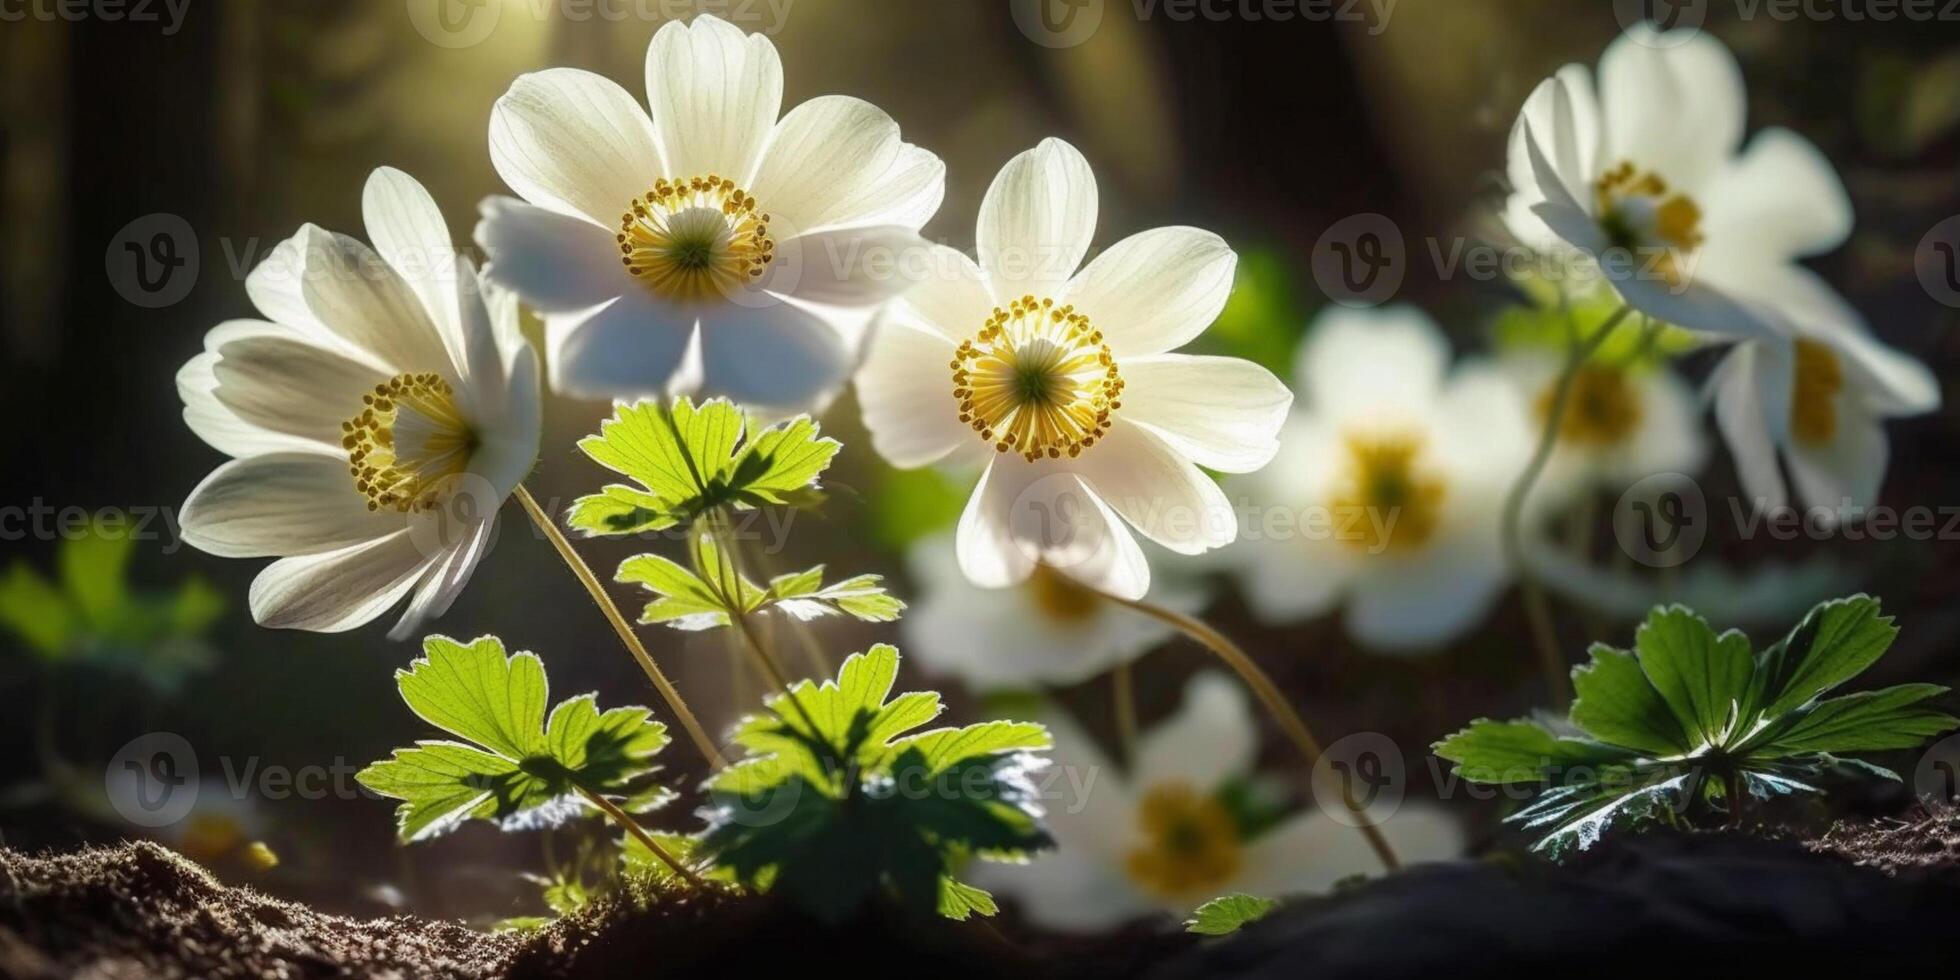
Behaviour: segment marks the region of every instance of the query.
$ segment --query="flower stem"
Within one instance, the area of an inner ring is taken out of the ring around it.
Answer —
[[[700,521],[721,552],[723,560],[715,570],[708,569],[699,548],[694,548],[693,557],[696,574],[716,592],[733,626],[771,686],[781,690],[813,735],[822,731],[802,704],[785,672],[754,629],[742,597],[742,583],[745,577],[738,551],[739,543],[734,538],[724,511],[703,515]],[[723,570],[733,581],[725,581]]]
[[[711,767],[717,771],[726,766],[726,762],[701,724],[686,704],[679,692],[660,669],[590,568],[526,488],[520,484],[513,492],[534,523],[552,543],[558,553],[598,606],[630,653],[639,664]]]
[[[603,796],[580,786],[577,791],[585,798],[603,811],[695,890],[706,889],[705,881],[658,843],[632,816]]]
[[[1570,683],[1559,648],[1548,599],[1525,557],[1523,538],[1523,513],[1529,494],[1552,458],[1580,369],[1633,309],[1625,304],[1587,338],[1574,337],[1563,369],[1557,380],[1541,434],[1533,456],[1508,493],[1502,515],[1501,538],[1506,560],[1518,579],[1520,591],[1544,677],[1555,707],[1562,709],[1571,701]]]
[[[1095,590],[1104,598],[1170,625],[1208,649],[1234,671],[1251,690],[1293,743],[1311,771],[1324,750],[1302,718],[1289,704],[1277,685],[1240,647],[1204,622],[1169,609],[1140,600],[1132,600]],[[1400,870],[1401,862],[1380,829],[1364,810],[1350,808],[1359,822],[1356,826],[1385,867],[1391,871]]]
[[[1132,664],[1126,660],[1115,667],[1112,673],[1114,719],[1124,762],[1133,772],[1137,762],[1137,752],[1138,732]]]

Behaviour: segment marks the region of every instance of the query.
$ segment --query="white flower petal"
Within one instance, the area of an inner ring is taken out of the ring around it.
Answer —
[[[975,236],[980,266],[986,271],[997,306],[1026,293],[1051,297],[1073,275],[1090,247],[1096,226],[1098,199],[1094,174],[1078,150],[1062,140],[1050,138],[1011,159],[996,176],[982,202]]]
[[[1253,772],[1258,746],[1258,734],[1253,721],[1252,707],[1241,683],[1217,670],[1204,670],[1188,681],[1179,711],[1140,737],[1132,782],[1142,793],[1163,784],[1182,784],[1199,793],[1210,793],[1229,781]]]
[[[364,396],[392,376],[387,369],[294,338],[262,336],[229,341],[218,350],[219,357],[212,369],[216,382],[215,399],[240,419],[267,430],[311,440],[322,448],[339,448],[342,437],[342,423],[362,413]]]
[[[957,540],[960,564],[970,580],[983,587],[1004,587],[1025,581],[1038,559],[1075,579],[1122,598],[1140,598],[1149,590],[1150,566],[1127,528],[1112,510],[1069,468],[1059,464],[1026,462],[1019,457],[1000,453],[988,467],[961,517]]]
[[[1889,443],[1881,422],[1841,399],[1838,404],[1834,437],[1826,445],[1815,445],[1793,438],[1786,444],[1786,457],[1797,493],[1806,505],[1839,519],[1875,506],[1889,460]]]
[[[849,308],[873,307],[905,292],[923,276],[928,244],[914,230],[892,225],[834,229],[802,235],[781,242],[759,285],[762,289],[806,302]]]
[[[1152,433],[1118,419],[1100,441],[1075,461],[1072,467],[1104,501],[1143,535],[1179,554],[1193,555],[1231,543],[1237,532],[1236,513],[1214,480]]]
[[[810,311],[788,301],[763,299],[758,306],[723,305],[704,311],[700,334],[704,375],[701,391],[703,397],[726,396],[746,406],[795,411],[826,400],[847,381],[855,355],[836,328]]]
[[[1322,532],[1290,529],[1279,536],[1246,541],[1223,554],[1234,555],[1242,564],[1239,579],[1242,592],[1258,621],[1272,625],[1289,625],[1316,618],[1333,610],[1343,597],[1353,571],[1341,542],[1311,539],[1304,536]]]
[[[1781,342],[1746,342],[1732,349],[1711,375],[1708,384],[1714,396],[1716,422],[1736,463],[1741,488],[1752,497],[1756,510],[1769,511],[1779,509],[1787,504],[1787,491],[1777,461],[1776,448],[1787,429],[1792,393],[1791,355]]]
[[[355,348],[370,353],[397,372],[435,371],[453,375],[454,362],[439,330],[409,285],[367,245],[352,237],[308,226],[302,293],[316,320]]]
[[[614,228],[633,200],[647,192],[664,173],[650,120],[635,99],[615,82],[592,73],[567,67],[520,75],[492,109],[489,132],[491,164],[509,187],[531,203],[570,215],[581,215],[605,228]]]
[[[1640,23],[1611,43],[1601,59],[1599,89],[1604,115],[1605,153],[1600,162],[1605,167],[1626,159],[1640,169],[1658,173],[1672,185],[1694,192],[1704,188],[1740,146],[1747,100],[1740,69],[1727,49],[1709,33],[1696,31],[1686,37],[1656,35],[1651,26]]]
[[[646,290],[630,290],[609,305],[589,315],[569,314],[547,316],[546,323],[550,385],[553,390],[573,398],[630,400],[665,394],[697,330],[693,312],[659,302]]]
[[[1233,888],[1264,897],[1325,893],[1342,880],[1358,875],[1380,875],[1386,870],[1359,830],[1310,810],[1291,818],[1253,842],[1246,855],[1246,871]],[[1377,819],[1377,826],[1405,865],[1448,860],[1463,854],[1467,838],[1460,821],[1435,806],[1410,802]]]
[[[807,233],[832,227],[889,224],[917,230],[936,212],[944,196],[944,164],[934,154],[902,141],[899,127],[884,111],[863,100],[845,96],[821,96],[795,107],[778,122],[751,189],[764,210],[793,233]]]
[[[442,336],[460,373],[466,364],[465,343],[460,334],[461,315],[457,301],[459,252],[454,247],[443,215],[426,189],[410,175],[391,167],[379,167],[371,173],[363,191],[363,219],[374,249],[416,294]]]
[[[1755,135],[1744,153],[1720,173],[1699,201],[1705,206],[1703,225],[1708,248],[1745,253],[1759,262],[1781,262],[1828,251],[1845,242],[1854,224],[1850,196],[1828,160],[1810,141],[1788,130],[1773,127]]]
[[[395,640],[412,639],[427,622],[444,614],[452,604],[487,551],[497,525],[494,517],[477,522],[457,545],[424,572],[403,615],[389,632],[389,638]]]
[[[334,551],[385,536],[404,527],[405,515],[391,510],[370,511],[349,474],[346,456],[316,452],[286,452],[229,461],[216,469],[194,488],[183,505],[180,516],[184,541],[209,554],[232,558],[303,555]]]
[[[1039,855],[1029,863],[1015,865],[977,862],[964,878],[1002,898],[1017,902],[1022,915],[1031,923],[1052,931],[1081,934],[1103,933],[1154,910],[1116,865],[1075,850],[1063,848]]]
[[[192,431],[215,449],[235,457],[320,447],[317,441],[271,431],[242,419],[216,397],[218,382],[215,370],[222,344],[248,337],[292,337],[296,331],[288,326],[253,320],[236,320],[223,323],[206,333],[206,349],[186,362],[176,376],[177,389],[183,405],[183,417]]]
[[[752,176],[780,111],[783,85],[782,69],[777,51],[765,34],[750,34],[714,16],[702,14],[687,24],[671,20],[654,35],[646,53],[645,78],[653,125],[671,179],[719,174],[745,184]]]
[[[1437,647],[1475,627],[1488,613],[1509,580],[1494,531],[1478,528],[1461,534],[1457,539],[1431,545],[1420,557],[1374,568],[1352,586],[1345,619],[1348,632],[1358,640],[1389,653],[1424,652]]]
[[[517,485],[528,475],[537,461],[542,427],[542,411],[538,359],[535,351],[525,348],[514,360],[498,413],[487,418],[479,436],[480,445],[471,458],[469,472],[485,480],[497,498],[481,504],[486,511],[494,511]]]
[[[640,286],[625,269],[613,233],[582,218],[538,207],[507,197],[494,196],[483,200],[475,237],[489,259],[484,274],[493,281],[519,294],[532,307],[546,313],[565,313],[588,310]]]
[[[860,407],[875,450],[894,466],[908,469],[935,463],[967,441],[978,442],[978,435],[958,419],[958,406],[953,398],[950,365],[955,347],[943,337],[887,316],[869,339],[866,360],[854,378]]]
[[[335,552],[284,558],[268,566],[256,577],[250,589],[249,604],[256,623],[271,628],[289,628],[320,632],[343,632],[370,622],[400,600],[442,555],[425,555],[407,529],[382,538]]]
[[[1127,237],[1099,255],[1068,283],[1059,301],[1075,305],[1103,334],[1117,358],[1157,354],[1183,346],[1206,329],[1224,308],[1232,288],[1237,256],[1218,235],[1199,229],[1181,226],[1152,229]]]
[[[255,307],[265,318],[297,330],[324,334],[328,332],[319,322],[308,305],[302,289],[307,272],[306,261],[308,244],[318,230],[309,224],[275,246],[246,278],[246,290]]]
[[[976,334],[995,309],[995,303],[983,272],[975,262],[964,254],[943,245],[932,245],[925,255],[932,274],[916,284],[893,304],[891,315],[935,332],[955,344]]]
[[[1248,473],[1267,464],[1279,450],[1278,436],[1293,400],[1292,392],[1269,371],[1255,363],[1238,358],[1167,354],[1121,361],[1120,366],[1125,385],[1121,418],[1153,433],[1185,457],[1202,466],[1223,472]]]
[[[1531,211],[1531,206],[1544,201],[1526,142],[1530,133],[1550,134],[1560,127],[1566,128],[1574,179],[1584,183],[1596,172],[1600,138],[1599,108],[1588,67],[1568,63],[1534,89],[1522,107],[1508,137],[1507,174],[1513,192],[1506,205],[1503,217],[1513,234],[1526,246],[1541,250],[1555,248],[1563,241]],[[1557,114],[1557,90],[1561,85],[1566,92],[1565,116]]]
[[[1338,424],[1350,419],[1386,420],[1424,416],[1435,400],[1450,359],[1450,349],[1439,328],[1426,314],[1411,306],[1398,304],[1366,310],[1331,305],[1317,317],[1297,357],[1295,371],[1303,408]]]

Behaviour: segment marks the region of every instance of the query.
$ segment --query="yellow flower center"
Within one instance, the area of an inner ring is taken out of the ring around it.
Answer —
[[[1697,249],[1705,240],[1700,228],[1702,213],[1697,203],[1687,195],[1672,191],[1666,181],[1655,172],[1637,169],[1631,162],[1624,161],[1598,178],[1594,187],[1600,224],[1610,247],[1637,254],[1663,248],[1657,269],[1671,282],[1680,282],[1679,256]]]
[[[342,424],[343,444],[357,491],[365,497],[370,512],[384,507],[403,512],[434,509],[455,477],[464,472],[477,445],[476,435],[457,407],[450,384],[434,373],[398,375],[363,396],[364,410]]]
[[[1441,520],[1441,506],[1448,487],[1442,478],[1422,466],[1423,440],[1418,436],[1390,435],[1382,436],[1351,436],[1346,440],[1351,459],[1346,479],[1332,507],[1341,539],[1360,551],[1375,554],[1390,550],[1410,551],[1418,549],[1432,538]]]
[[[1812,445],[1823,445],[1832,442],[1837,430],[1836,397],[1845,385],[1843,371],[1837,356],[1826,344],[1801,337],[1795,341],[1795,376],[1790,418],[1791,433],[1800,441]]]
[[[1211,896],[1235,877],[1244,863],[1237,823],[1220,803],[1182,783],[1167,783],[1150,788],[1140,801],[1138,818],[1142,841],[1128,852],[1125,864],[1129,876],[1142,890],[1169,901]]]
[[[207,813],[194,813],[185,823],[182,838],[176,842],[177,849],[192,860],[207,864],[220,860],[245,843],[245,830],[239,822],[227,815]]]
[[[1617,446],[1633,434],[1642,420],[1643,410],[1638,392],[1624,371],[1609,367],[1585,366],[1575,375],[1559,437],[1568,443],[1595,448]],[[1542,392],[1535,403],[1540,422],[1549,419],[1555,394],[1555,384]]]
[[[1005,310],[995,308],[980,332],[960,345],[951,363],[954,396],[961,419],[999,452],[1017,451],[1030,461],[1042,458],[1076,457],[1107,432],[1112,412],[1119,408],[1124,383],[1102,334],[1071,306],[1055,306],[1052,300],[1024,296]]]
[[[774,257],[775,242],[768,235],[769,214],[758,211],[756,199],[727,178],[710,175],[669,182],[663,177],[622,215],[617,239],[626,269],[662,298],[688,303],[725,295],[759,276]]]
[[[1025,585],[1037,610],[1052,620],[1065,623],[1075,623],[1094,616],[1102,601],[1096,594],[1045,563],[1037,563],[1031,576]]]

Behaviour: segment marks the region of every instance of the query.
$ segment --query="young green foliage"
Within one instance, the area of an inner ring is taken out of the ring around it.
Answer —
[[[502,642],[490,635],[465,645],[441,635],[425,639],[423,657],[395,674],[402,697],[416,716],[462,740],[424,740],[364,769],[356,778],[364,787],[400,801],[397,832],[405,843],[441,835],[469,819],[494,820],[507,830],[554,824],[571,817],[599,812],[585,795],[603,796],[631,814],[662,806],[672,795],[646,780],[656,769],[651,760],[668,742],[664,725],[650,720],[647,708],[623,707],[600,712],[591,693],[562,701],[546,716],[548,686],[542,662],[528,651],[507,657]]]
[[[1206,936],[1222,936],[1234,933],[1245,926],[1264,918],[1280,904],[1277,900],[1241,894],[1232,894],[1209,900],[1194,911],[1193,917],[1185,923],[1187,932]]]
[[[818,424],[801,415],[753,433],[753,419],[724,399],[714,399],[697,406],[683,397],[666,406],[652,400],[617,408],[613,417],[602,422],[600,434],[581,439],[579,446],[593,460],[631,479],[635,485],[614,484],[574,502],[566,520],[586,535],[620,535],[668,529],[719,508],[749,509],[765,505],[807,506],[819,498],[819,478],[841,447],[836,440],[820,437]]]
[[[713,806],[703,848],[741,881],[785,895],[832,921],[846,916],[881,891],[905,905],[959,919],[996,911],[990,895],[953,877],[969,858],[1018,860],[1052,844],[1036,818],[1028,772],[1041,762],[1032,754],[1051,746],[1045,727],[1006,720],[915,733],[944,710],[936,692],[912,692],[890,697],[901,659],[895,647],[880,645],[847,659],[836,679],[819,685],[806,681],[767,701],[768,713],[743,720],[733,737],[750,755],[707,782]]]
[[[64,540],[56,555],[57,581],[51,581],[24,562],[15,562],[0,579],[0,625],[17,635],[32,654],[50,664],[85,664],[129,671],[156,690],[173,691],[187,674],[207,667],[215,657],[202,638],[223,611],[223,601],[216,591],[200,579],[190,579],[170,593],[138,593],[129,586],[127,572],[137,539],[135,532],[96,523],[84,534]]]
[[[1480,721],[1433,746],[1436,754],[1455,763],[1457,775],[1474,783],[1538,784],[1545,792],[1510,819],[1543,836],[1534,847],[1555,855],[1590,846],[1608,828],[1655,816],[1684,817],[1699,804],[1736,818],[1745,798],[1821,792],[1815,781],[1829,770],[1851,770],[1898,780],[1889,770],[1841,757],[1847,754],[1915,748],[1927,738],[1960,726],[1960,721],[1927,703],[1948,689],[1930,684],[1911,684],[1829,698],[1823,696],[1865,670],[1888,649],[1898,631],[1869,595],[1819,603],[1784,639],[1756,654],[1739,630],[1717,634],[1701,617],[1680,606],[1656,608],[1637,632],[1633,652],[1595,644],[1590,663],[1573,670],[1576,698],[1568,718],[1575,735],[1560,734],[1534,721]]]
[[[657,597],[643,609],[640,623],[663,623],[678,630],[693,631],[730,626],[729,604],[737,606],[744,615],[775,609],[802,621],[829,615],[845,615],[869,622],[895,621],[906,605],[883,589],[881,575],[859,575],[827,586],[823,584],[824,565],[771,578],[766,588],[747,579],[708,535],[695,535],[691,541],[692,559],[700,572],[658,555],[640,554],[620,564],[615,580],[644,586]]]

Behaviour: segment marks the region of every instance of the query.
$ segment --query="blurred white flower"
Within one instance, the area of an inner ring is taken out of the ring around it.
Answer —
[[[1221,673],[1207,672],[1192,678],[1179,712],[1140,738],[1134,772],[1124,779],[1075,725],[1061,716],[1044,719],[1054,738],[1045,816],[1058,848],[1025,865],[981,864],[971,870],[974,884],[1018,900],[1032,922],[1063,932],[1099,931],[1156,911],[1183,916],[1211,898],[1238,891],[1270,898],[1324,890],[1346,877],[1381,871],[1380,862],[1356,829],[1308,809],[1249,839],[1220,792],[1254,771],[1257,740],[1243,688]],[[1405,863],[1441,860],[1459,855],[1464,842],[1458,823],[1433,807],[1406,802],[1378,824]]]
[[[932,672],[949,675],[980,691],[1078,684],[1153,649],[1173,633],[1170,626],[1116,605],[1045,565],[1037,567],[1027,580],[1015,587],[992,589],[973,586],[959,569],[952,536],[942,535],[922,540],[911,549],[908,562],[919,587],[919,597],[901,624],[906,648]],[[1205,593],[1194,587],[1169,586],[1159,581],[1154,602],[1181,613],[1196,614],[1205,603]]]
[[[841,387],[853,365],[869,310],[911,282],[901,266],[905,256],[923,256],[917,230],[938,208],[944,193],[944,165],[936,156],[900,140],[898,126],[880,109],[859,99],[833,95],[812,99],[780,116],[783,72],[772,41],[705,14],[688,23],[668,22],[652,38],[646,57],[647,108],[611,80],[579,69],[556,68],[520,76],[494,106],[489,133],[491,160],[500,177],[525,200],[486,199],[476,237],[490,259],[485,275],[514,290],[545,316],[552,388],[575,397],[628,399],[675,389],[724,396],[755,407],[800,408],[820,402]]]
[[[1228,500],[1199,466],[1230,472],[1248,472],[1270,461],[1291,394],[1270,372],[1245,360],[1166,353],[1194,339],[1217,317],[1231,289],[1236,256],[1217,235],[1187,227],[1160,228],[1130,236],[1076,271],[1092,244],[1098,204],[1094,177],[1079,151],[1051,138],[1008,161],[982,201],[976,233],[978,264],[948,247],[934,249],[936,274],[889,308],[855,383],[874,445],[892,464],[910,468],[941,461],[963,447],[987,466],[961,518],[956,539],[960,566],[976,585],[1002,587],[1025,581],[1041,563],[1123,598],[1141,598],[1149,586],[1149,564],[1124,522],[1175,553],[1197,554],[1233,541],[1236,527]]]
[[[363,199],[365,222],[375,248],[309,224],[275,248],[247,279],[246,290],[265,320],[235,320],[217,326],[176,377],[187,423],[210,445],[234,457],[196,486],[181,509],[184,540],[222,557],[282,556],[258,575],[250,591],[251,612],[261,625],[331,632],[360,627],[410,595],[409,607],[390,635],[400,639],[448,608],[489,546],[498,509],[536,460],[541,420],[537,359],[519,333],[517,305],[508,294],[486,292],[470,262],[454,250],[441,214],[421,185],[400,171],[382,167],[369,176]]]
[[[1817,296],[1814,316],[1793,329],[1791,339],[1744,343],[1730,351],[1709,379],[1718,424],[1735,459],[1743,488],[1759,511],[1773,511],[1788,505],[1788,491],[1776,457],[1780,451],[1800,498],[1819,515],[1832,520],[1848,519],[1876,503],[1888,464],[1889,446],[1882,420],[1934,412],[1942,402],[1939,382],[1924,364],[1870,336],[1855,313],[1832,296]]]
[[[1743,150],[1745,91],[1739,67],[1728,50],[1709,33],[1660,34],[1643,22],[1613,41],[1600,60],[1597,87],[1585,65],[1569,64],[1538,86],[1526,101],[1509,139],[1508,172],[1513,191],[1503,217],[1522,244],[1576,261],[1571,271],[1610,281],[1629,304],[1651,317],[1689,329],[1734,337],[1769,336],[1778,317],[1798,304],[1797,296],[1827,288],[1795,260],[1832,249],[1844,241],[1853,225],[1850,201],[1832,166],[1810,142],[1786,129],[1765,129]]]
[[[1666,473],[1694,474],[1705,462],[1710,447],[1700,425],[1700,405],[1692,389],[1666,363],[1612,361],[1596,356],[1575,374],[1555,449],[1539,485],[1551,494],[1595,489],[1620,490],[1650,475]],[[1518,348],[1503,354],[1499,366],[1521,388],[1534,428],[1541,431],[1548,418],[1565,359],[1560,353],[1540,348]]]
[[[1298,353],[1294,375],[1301,399],[1282,436],[1283,451],[1271,467],[1237,485],[1254,504],[1245,542],[1224,556],[1238,565],[1247,599],[1260,617],[1281,623],[1318,615],[1345,602],[1347,631],[1366,644],[1391,651],[1438,645],[1476,625],[1510,579],[1499,540],[1503,498],[1530,456],[1536,435],[1519,391],[1494,365],[1466,364],[1450,372],[1450,347],[1432,320],[1413,307],[1393,306],[1363,311],[1334,306],[1318,318]]]

